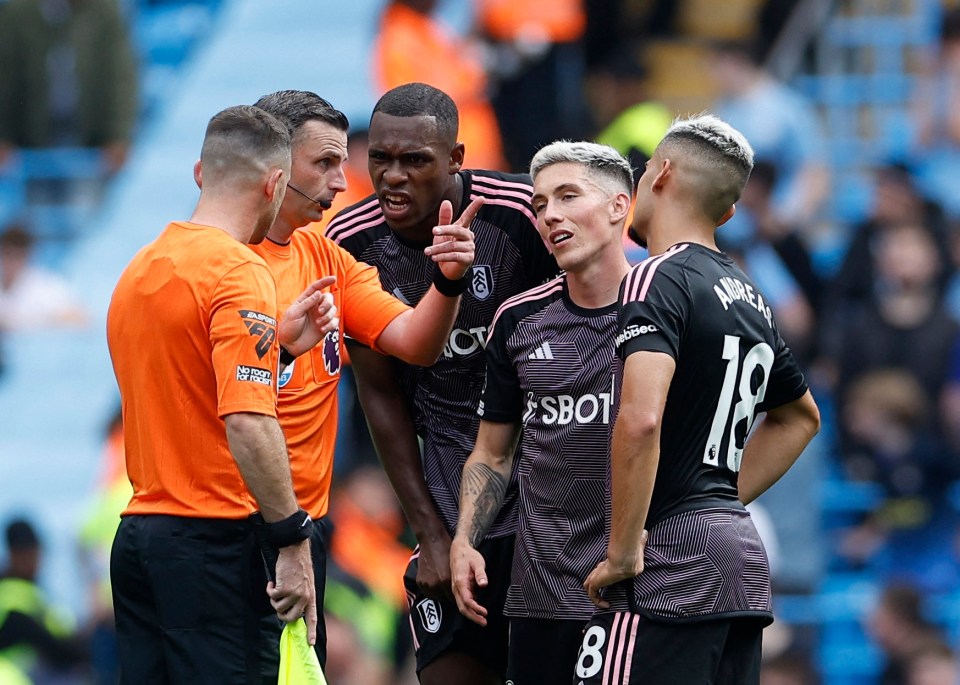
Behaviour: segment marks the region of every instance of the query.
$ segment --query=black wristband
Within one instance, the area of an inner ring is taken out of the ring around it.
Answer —
[[[469,271],[461,279],[453,280],[446,278],[441,270],[438,266],[434,271],[433,284],[442,295],[450,297],[456,297],[461,295],[468,289],[470,282]]]
[[[281,345],[280,348],[279,361],[282,366],[289,366],[296,358],[296,356],[289,352],[286,348]]]
[[[300,509],[292,515],[280,521],[265,524],[270,541],[276,549],[296,544],[310,537],[313,523],[311,518],[305,510]]]

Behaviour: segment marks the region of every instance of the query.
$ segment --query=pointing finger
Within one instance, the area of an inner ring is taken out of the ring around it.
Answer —
[[[483,206],[485,199],[481,196],[477,196],[467,207],[455,223],[461,226],[469,226],[471,222],[479,210]]]

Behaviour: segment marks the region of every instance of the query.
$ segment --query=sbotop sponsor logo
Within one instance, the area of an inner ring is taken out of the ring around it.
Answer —
[[[573,422],[584,424],[597,422],[609,425],[612,403],[612,393],[584,394],[576,397],[564,394],[553,396],[535,397],[532,392],[528,392],[527,399],[527,405],[523,420],[525,422],[537,416],[544,425],[566,425]]]
[[[461,329],[457,328],[452,330],[448,342],[443,351],[443,356],[448,359],[458,356],[467,356],[481,350],[485,349],[486,344],[487,326],[479,326],[468,329]]]

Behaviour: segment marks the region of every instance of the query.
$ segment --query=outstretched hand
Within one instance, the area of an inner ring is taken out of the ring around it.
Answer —
[[[336,282],[336,276],[326,276],[312,283],[285,312],[278,325],[278,337],[280,344],[294,356],[298,356],[312,348],[330,332],[337,329],[339,325],[338,313],[331,293],[322,291]]]
[[[433,228],[433,244],[425,249],[424,253],[437,264],[446,278],[450,280],[459,280],[465,275],[473,263],[475,255],[474,233],[469,228],[473,219],[484,203],[484,197],[476,197],[467,207],[456,221],[452,221],[453,211],[451,202],[445,199],[440,206],[437,226]]]

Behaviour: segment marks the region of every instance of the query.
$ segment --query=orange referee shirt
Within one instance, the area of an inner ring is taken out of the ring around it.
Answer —
[[[276,342],[276,293],[273,279],[264,261],[221,229],[177,221],[168,225],[156,240],[142,249],[123,272],[114,292],[107,316],[107,338],[122,401],[126,467],[135,492],[124,514],[162,514],[189,517],[234,519],[247,517],[256,507],[230,452],[222,417],[240,411],[275,416],[278,349]]]
[[[300,505],[315,519],[326,514],[331,481],[338,413],[337,391],[342,363],[340,331],[333,331],[326,339],[285,368],[279,379],[278,413],[289,451],[294,488]],[[327,238],[313,231],[297,230],[288,245],[279,245],[268,240],[251,248],[267,262],[276,282],[280,316],[310,283],[323,276],[335,275],[338,282],[331,288],[340,321],[340,328],[347,336],[375,349],[377,340],[389,323],[410,307],[382,290],[376,268],[361,262]]]

